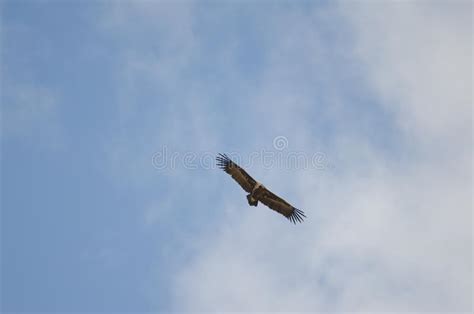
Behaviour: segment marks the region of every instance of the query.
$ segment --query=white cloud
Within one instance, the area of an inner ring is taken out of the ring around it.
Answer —
[[[426,141],[441,136],[454,140],[458,138],[468,139],[464,134],[470,132],[471,124],[472,86],[472,2],[455,1],[456,2],[407,2],[373,3],[365,5],[353,5],[343,6],[343,14],[347,17],[357,33],[357,53],[365,63],[369,71],[369,79],[384,100],[383,104],[397,113],[399,125],[410,135],[414,133]]]
[[[247,89],[241,103],[249,119],[260,115],[265,118],[254,126],[246,145],[269,144],[275,135],[286,135],[290,141],[290,149],[313,151],[324,142],[335,167],[335,171],[299,171],[285,173],[284,181],[278,170],[252,172],[268,186],[306,211],[308,218],[303,225],[293,226],[262,206],[249,209],[243,197],[240,204],[214,195],[224,183],[209,179],[205,187],[197,185],[198,181],[179,171],[174,171],[164,178],[170,190],[182,191],[185,182],[200,195],[209,192],[209,202],[224,212],[223,221],[209,227],[209,231],[181,242],[195,255],[177,274],[172,285],[174,309],[200,311],[465,311],[471,310],[472,188],[471,166],[472,42],[470,6],[400,2],[380,3],[340,3],[339,8],[312,12],[292,8],[286,11],[271,10],[272,18],[260,21],[262,29],[273,31],[265,37],[267,53],[266,66],[255,88]],[[150,158],[155,148],[169,142],[177,148],[207,149],[227,144],[216,134],[223,133],[212,114],[215,92],[210,85],[188,82],[183,71],[202,51],[201,43],[193,31],[194,6],[175,7],[170,11],[141,2],[114,11],[109,24],[123,36],[139,36],[141,30],[159,30],[162,50],[154,52],[132,48],[124,55],[123,91],[124,119],[129,119],[137,112],[145,113],[137,135],[131,136],[126,126],[111,150],[118,157],[122,175],[125,163],[132,169],[128,175],[140,180],[151,172]],[[395,144],[398,157],[388,158],[383,148],[374,146],[367,135],[353,132],[363,114],[352,116],[344,111],[350,100],[340,95],[361,77],[351,71],[362,72],[370,90],[364,94],[375,93],[377,101],[360,110],[391,112],[395,118]],[[146,107],[137,101],[143,80],[161,88],[172,103]],[[171,199],[155,201],[144,213],[147,223],[155,224],[157,217],[186,196],[181,193],[169,193]],[[315,124],[315,106],[318,110],[318,122],[330,123],[334,131],[330,137],[325,129]],[[225,62],[219,65],[233,69],[233,53],[225,50]],[[353,30],[339,33],[329,25],[341,25]],[[139,20],[139,27],[128,29],[128,19]],[[340,62],[358,66],[360,70],[344,69]],[[339,36],[328,49],[328,34]],[[235,119],[245,118],[236,112]],[[232,185],[223,174],[222,180]]]
[[[175,288],[177,309],[191,310],[254,311],[441,311],[468,310],[470,299],[470,246],[469,187],[453,181],[449,174],[432,174],[436,169],[430,168],[420,171],[387,169],[376,160],[370,160],[374,170],[352,176],[334,177],[327,173],[319,180],[310,175],[299,177],[294,182],[306,185],[292,201],[299,201],[308,214],[308,220],[302,225],[293,227],[263,207],[247,209],[243,203],[232,208],[236,216],[244,215],[244,222],[235,216],[219,230],[210,234],[195,259],[178,277]],[[447,179],[451,187],[444,185]]]
[[[108,144],[107,152],[113,173],[125,173],[130,179],[127,184],[147,184],[157,175],[152,166],[152,156],[166,147],[168,151],[191,148],[183,146],[190,142],[186,138],[191,138],[197,143],[205,136],[199,136],[203,129],[195,126],[196,121],[202,118],[203,114],[192,115],[193,108],[200,97],[191,98],[195,89],[182,92],[186,78],[184,71],[199,48],[191,30],[192,18],[191,12],[192,6],[184,3],[133,1],[134,2],[115,2],[104,5],[104,17],[99,26],[104,35],[115,41],[118,48],[117,59],[117,82],[115,91],[118,102],[116,115],[120,121],[120,128],[114,141]],[[169,171],[157,174],[169,180]],[[157,204],[149,206],[156,208]]]
[[[292,201],[300,200],[309,217],[306,223],[295,228],[282,223],[279,216],[264,216],[266,209],[235,209],[245,219],[211,233],[195,259],[178,277],[175,285],[176,309],[192,310],[277,311],[471,311],[471,248],[471,117],[471,35],[469,6],[462,8],[399,3],[380,5],[358,3],[354,5],[341,4],[340,13],[355,30],[356,54],[367,67],[368,80],[384,108],[394,113],[402,135],[402,161],[388,160],[361,135],[344,133],[344,120],[337,126],[339,135],[335,140],[334,149],[342,158],[337,166],[340,172],[320,174],[318,178],[312,173],[301,173],[286,179],[288,185],[297,184],[301,189]],[[281,85],[297,66],[311,60],[324,57],[318,45],[318,32],[306,28],[309,23],[303,14],[285,25],[292,25],[287,32],[280,32],[279,37],[294,39],[288,46],[274,46],[273,55],[285,55],[285,47],[302,57],[291,65],[274,65],[261,87],[266,98],[257,95],[256,102],[265,108],[273,104],[271,121],[302,121],[299,125],[285,126],[289,132],[311,147],[304,118],[301,114],[311,101],[303,96],[301,108],[286,106]],[[303,46],[290,31],[299,28],[307,30],[302,32]],[[291,82],[296,85],[305,83],[300,79],[296,77]],[[456,153],[439,152],[440,148]],[[277,179],[272,175],[270,182]]]

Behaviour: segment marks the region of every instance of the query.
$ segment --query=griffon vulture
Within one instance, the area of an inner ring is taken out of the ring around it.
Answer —
[[[216,158],[218,167],[222,169],[227,173],[231,175],[234,180],[248,193],[247,199],[250,206],[257,206],[259,201],[273,210],[281,214],[294,223],[303,221],[303,217],[306,217],[304,212],[294,207],[287,202],[270,191],[254,179],[243,169],[235,163],[225,154],[220,154]]]

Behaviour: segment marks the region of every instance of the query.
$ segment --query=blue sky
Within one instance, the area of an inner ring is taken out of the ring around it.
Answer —
[[[1,158],[2,234],[2,310],[6,312],[292,311],[470,311],[472,292],[472,71],[472,4],[468,2],[417,2],[395,3],[304,1],[246,2],[80,1],[2,1],[2,140]],[[251,175],[307,213],[307,222],[296,227],[264,207],[248,208],[244,193],[224,172],[198,164],[195,170],[183,165],[183,155],[213,156],[219,152],[234,153],[243,159],[254,153],[275,152],[274,139],[283,135],[288,145],[282,153],[323,154],[325,162],[322,168],[265,168],[260,158],[247,167]],[[152,160],[163,148],[178,155],[177,163],[157,170]]]

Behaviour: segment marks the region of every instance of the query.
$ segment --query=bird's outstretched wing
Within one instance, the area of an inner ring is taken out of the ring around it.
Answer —
[[[263,192],[259,193],[257,200],[259,201],[273,210],[281,214],[294,223],[299,222],[303,222],[303,217],[307,218],[306,217],[304,212],[294,207],[283,199],[279,197],[264,187]]]
[[[231,160],[227,155],[223,154],[219,154],[216,158],[218,167],[222,169],[227,173],[231,175],[232,177],[246,192],[251,193],[256,183],[256,182],[246,171]]]

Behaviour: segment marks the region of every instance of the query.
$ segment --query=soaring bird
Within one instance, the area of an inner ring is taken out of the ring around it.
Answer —
[[[303,221],[303,217],[306,217],[304,212],[294,207],[287,202],[270,191],[263,185],[254,179],[242,168],[231,160],[227,155],[218,153],[220,154],[216,158],[218,167],[222,169],[227,173],[231,175],[234,180],[248,193],[247,198],[249,206],[257,206],[259,201],[271,209],[281,214],[294,223]]]

